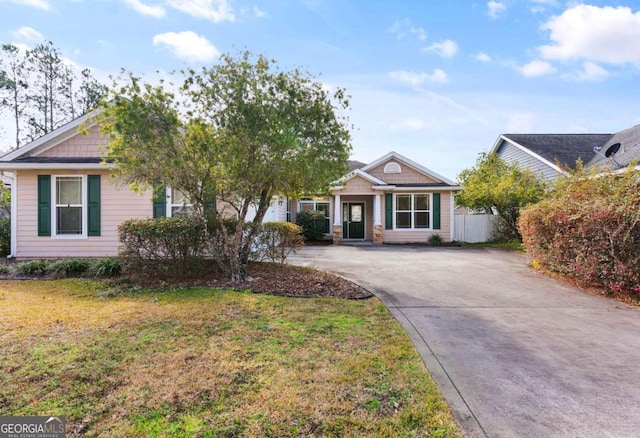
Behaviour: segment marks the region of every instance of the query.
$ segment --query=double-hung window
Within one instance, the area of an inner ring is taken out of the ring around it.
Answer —
[[[84,235],[84,219],[86,212],[86,206],[84,190],[84,180],[82,176],[56,176],[54,188],[55,192],[54,196],[55,202],[55,235]]]
[[[395,229],[427,229],[431,228],[431,194],[395,194]]]
[[[323,198],[304,198],[299,201],[299,210],[302,211],[312,211],[312,210],[324,212],[325,216],[324,234],[330,234],[330,205],[329,201]]]
[[[192,203],[185,194],[175,189],[171,188],[170,199],[170,217],[181,216],[185,216],[191,214],[193,210],[193,206]]]

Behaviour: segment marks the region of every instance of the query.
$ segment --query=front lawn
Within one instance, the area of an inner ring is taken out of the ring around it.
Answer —
[[[4,415],[67,415],[67,436],[274,436],[434,436],[445,437],[461,435],[446,405],[405,333],[383,305],[375,298],[354,301],[334,298],[292,298],[209,289],[134,290],[113,295],[103,282],[76,279],[51,281],[0,281],[0,412]]]

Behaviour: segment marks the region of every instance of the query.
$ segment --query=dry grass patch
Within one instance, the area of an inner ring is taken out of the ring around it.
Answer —
[[[144,290],[100,299],[101,282],[68,280],[64,281],[0,282],[0,350],[0,412],[6,415],[68,415],[68,436],[410,436],[461,436],[447,407],[406,335],[378,299],[353,301],[330,298],[299,299],[207,289]]]

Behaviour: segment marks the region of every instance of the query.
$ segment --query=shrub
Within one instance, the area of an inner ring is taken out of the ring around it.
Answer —
[[[205,246],[206,228],[205,222],[200,218],[193,216],[180,216],[178,217],[153,219],[133,220],[126,221],[119,226],[119,237],[122,247],[120,254],[123,270],[129,272],[165,274],[171,276],[179,276],[191,272],[202,264],[199,259]]]
[[[10,254],[11,248],[10,244],[11,238],[11,221],[9,217],[0,217],[0,256],[6,256]]]
[[[607,291],[638,296],[640,291],[640,179],[637,173],[629,169],[623,174],[608,174],[598,176],[581,171],[564,181],[560,181],[551,195],[545,200],[523,211],[520,224],[524,245],[528,254],[545,268],[569,276],[584,284],[603,286]]]
[[[93,276],[100,277],[116,277],[120,275],[122,271],[121,263],[119,259],[114,257],[108,257],[94,262],[90,269]]]
[[[6,275],[10,273],[11,271],[11,270],[8,265],[0,264],[0,275]]]
[[[443,238],[438,234],[432,234],[427,240],[427,244],[434,246],[439,246],[443,244]]]
[[[88,270],[90,265],[89,261],[85,260],[77,259],[63,259],[53,262],[49,267],[49,271],[59,276],[66,277],[71,277],[78,276],[84,274]]]
[[[45,260],[34,260],[17,264],[16,269],[19,274],[25,276],[43,276],[49,274],[49,263]]]
[[[302,236],[302,228],[298,225],[288,222],[269,222],[264,224],[256,240],[256,250],[255,255],[258,260],[268,260],[275,262],[284,263],[290,253],[304,246],[304,240]]]
[[[311,210],[307,211],[301,211],[296,214],[296,222],[302,229],[303,236],[306,241],[314,241],[323,240],[326,226],[326,217],[324,211]]]

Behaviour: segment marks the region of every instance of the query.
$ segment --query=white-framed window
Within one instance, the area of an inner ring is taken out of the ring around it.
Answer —
[[[330,217],[331,209],[331,204],[328,199],[324,198],[302,198],[298,203],[298,211],[321,211],[325,213],[325,225],[324,234],[330,234],[331,230],[331,221]]]
[[[185,194],[176,189],[170,188],[168,190],[167,217],[183,216],[190,215],[193,211],[193,204]]]
[[[394,229],[431,229],[431,194],[395,194]]]
[[[52,187],[52,199],[54,200],[55,206],[52,212],[53,235],[57,236],[74,237],[82,237],[86,236],[86,217],[87,211],[86,206],[87,202],[85,190],[86,182],[84,176],[75,176],[55,175]]]

